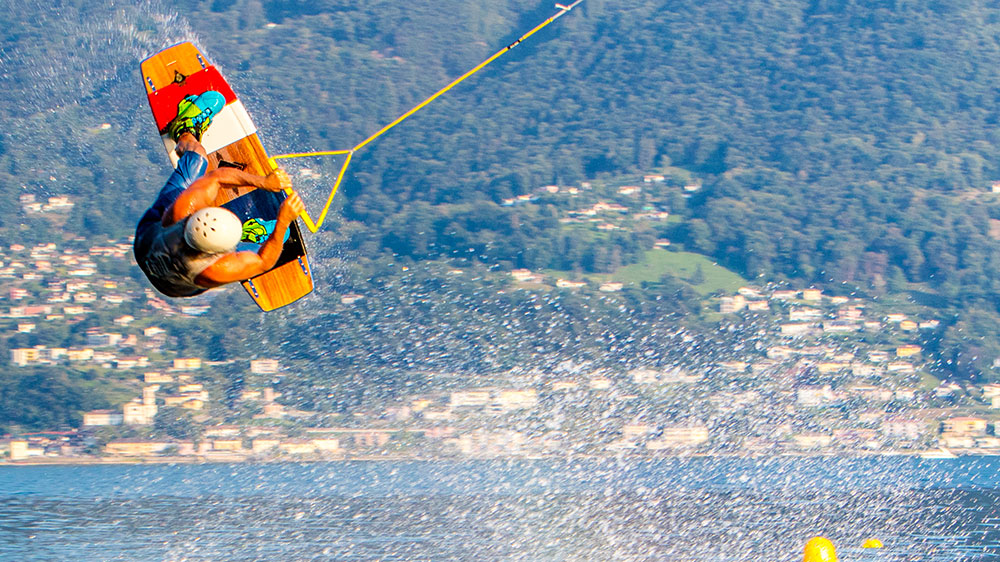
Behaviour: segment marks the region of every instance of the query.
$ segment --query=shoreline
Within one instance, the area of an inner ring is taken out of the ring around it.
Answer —
[[[357,462],[419,462],[423,463],[440,462],[454,463],[488,461],[510,462],[515,461],[558,461],[613,460],[648,461],[656,460],[706,458],[749,459],[797,458],[807,459],[818,458],[855,459],[889,457],[915,457],[927,460],[945,460],[963,457],[989,457],[1000,456],[1000,452],[941,451],[932,449],[920,451],[898,451],[854,454],[806,453],[783,453],[774,455],[760,454],[727,454],[709,453],[644,456],[636,455],[617,456],[605,455],[577,455],[566,457],[549,455],[535,456],[432,457],[372,455],[313,457],[292,458],[288,457],[274,458],[247,457],[242,455],[182,456],[90,457],[65,457],[35,458],[12,461],[8,460],[0,461],[0,468],[7,467],[124,465],[221,464],[305,464]]]

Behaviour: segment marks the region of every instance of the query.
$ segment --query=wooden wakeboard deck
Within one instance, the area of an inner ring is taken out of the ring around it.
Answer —
[[[199,95],[208,90],[216,90],[226,97],[226,106],[213,120],[211,125],[203,136],[202,143],[208,153],[209,171],[225,165],[237,165],[250,173],[265,175],[271,171],[266,153],[246,110],[222,75],[192,43],[186,42],[171,47],[152,56],[141,63],[142,78],[157,127],[160,132],[176,114],[178,102],[188,95]],[[312,291],[313,285],[306,252],[298,225],[294,221],[290,228],[293,232],[286,242],[278,265],[270,271],[241,283],[261,309],[267,311],[292,303]],[[221,189],[215,205],[222,206],[255,189],[242,188],[238,190]],[[169,136],[161,134],[165,149],[175,166],[178,158],[174,151],[175,143]],[[274,193],[274,197],[284,200],[284,193]]]

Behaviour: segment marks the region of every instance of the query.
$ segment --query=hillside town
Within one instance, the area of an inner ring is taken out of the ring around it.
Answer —
[[[84,367],[113,375],[132,395],[110,409],[83,411],[80,426],[1,436],[0,459],[10,463],[160,462],[251,461],[302,459],[619,456],[626,455],[921,454],[927,456],[1000,453],[1000,384],[959,384],[933,378],[924,344],[940,323],[859,298],[826,295],[816,288],[742,287],[730,294],[706,296],[706,306],[722,319],[753,321],[761,335],[756,349],[734,349],[727,359],[697,368],[676,366],[615,370],[570,366],[557,372],[524,371],[465,377],[463,387],[424,392],[386,403],[364,404],[334,420],[285,401],[272,383],[291,367],[278,357],[215,360],[182,354],[168,343],[176,337],[156,319],[201,316],[211,308],[209,302],[166,301],[131,279],[103,274],[106,264],[127,262],[132,246],[127,239],[81,249],[83,244],[10,245],[0,251],[0,280],[4,289],[0,318],[7,339],[99,317],[109,321],[86,329],[81,346],[38,345],[9,348],[9,369]],[[554,291],[590,291],[611,295],[622,290],[622,283],[573,281],[523,269],[501,274],[512,287],[545,285]],[[245,370],[248,385],[228,399],[212,373],[222,368]],[[346,293],[339,304],[349,308],[365,296]],[[178,418],[189,422],[182,438],[169,424]],[[225,423],[240,411],[241,424]]]

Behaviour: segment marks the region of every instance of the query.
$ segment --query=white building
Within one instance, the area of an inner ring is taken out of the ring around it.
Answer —
[[[816,407],[833,402],[835,398],[833,391],[828,384],[823,386],[809,386],[801,387],[796,390],[796,402],[799,406],[808,407]]]
[[[158,385],[150,385],[143,388],[143,398],[134,400],[124,405],[123,410],[123,423],[127,425],[148,425],[152,424],[157,413],[156,396],[156,391],[160,389]]]
[[[485,407],[491,404],[492,398],[492,392],[488,389],[479,390],[457,391],[450,393],[449,407],[453,408],[470,407]]]
[[[662,430],[658,438],[647,442],[645,447],[649,450],[660,450],[672,448],[697,446],[708,441],[710,435],[707,427],[700,425],[693,426],[669,427]]]
[[[123,423],[123,414],[110,410],[96,410],[83,413],[83,426],[97,426],[120,425]]]
[[[250,361],[250,365],[251,373],[258,374],[272,374],[277,373],[280,369],[280,364],[278,360],[274,359],[258,359]]]
[[[495,404],[503,411],[509,411],[521,409],[530,409],[537,405],[538,401],[538,395],[536,390],[532,389],[525,390],[500,390],[496,397]]]

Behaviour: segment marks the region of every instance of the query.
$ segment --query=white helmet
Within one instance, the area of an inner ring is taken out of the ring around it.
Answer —
[[[238,217],[229,210],[219,207],[207,207],[197,211],[189,217],[185,228],[184,237],[187,244],[193,248],[206,253],[213,254],[230,252],[236,247],[242,236],[242,223]]]

